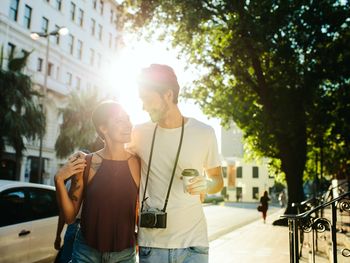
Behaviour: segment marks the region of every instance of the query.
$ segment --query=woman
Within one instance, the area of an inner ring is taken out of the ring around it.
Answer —
[[[125,150],[125,146],[130,140],[132,126],[128,116],[118,103],[111,101],[106,101],[97,106],[92,115],[92,121],[98,134],[104,142],[104,148],[83,158],[70,158],[67,164],[59,171],[55,177],[58,201],[66,223],[73,223],[82,203],[81,227],[77,233],[73,249],[72,262],[136,262],[135,249],[135,227],[137,196],[140,178],[140,168],[138,159]],[[68,194],[64,182],[71,177],[72,184]]]
[[[270,197],[269,199],[267,191],[264,191],[264,193],[262,197],[260,199],[261,206],[261,210],[263,218],[264,223],[266,223],[266,218],[268,207],[268,202],[270,201]]]

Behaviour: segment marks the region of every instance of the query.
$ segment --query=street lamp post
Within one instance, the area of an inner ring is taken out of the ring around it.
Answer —
[[[50,36],[54,36],[65,35],[69,32],[67,28],[65,27],[61,27],[57,29],[48,33],[36,32],[31,32],[30,37],[34,40],[36,40],[40,38],[46,38],[47,40],[45,58],[45,63],[44,82],[42,88],[41,109],[46,119],[46,117],[45,106],[44,106],[47,93],[47,83],[49,62],[50,40]],[[38,176],[39,180],[40,178],[40,183],[42,183],[42,166],[43,168],[42,156],[43,140],[44,134],[42,133],[40,134],[39,143],[39,155]]]

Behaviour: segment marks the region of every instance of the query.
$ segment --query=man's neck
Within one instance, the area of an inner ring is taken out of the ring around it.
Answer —
[[[174,108],[169,111],[165,118],[161,119],[158,123],[159,126],[163,128],[170,129],[177,128],[182,126],[182,119],[183,117],[180,111],[176,105]]]

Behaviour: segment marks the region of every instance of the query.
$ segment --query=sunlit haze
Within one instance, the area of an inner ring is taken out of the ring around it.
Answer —
[[[108,89],[108,93],[116,97],[130,115],[132,123],[136,124],[148,121],[149,117],[147,113],[142,110],[142,103],[138,96],[136,79],[137,75],[141,68],[146,67],[153,63],[164,64],[173,67],[178,78],[180,86],[180,93],[183,86],[191,81],[193,77],[193,72],[185,71],[185,63],[178,59],[176,52],[167,50],[165,45],[159,42],[150,43],[138,41],[133,44],[127,43],[125,47],[120,53],[117,61],[114,61],[110,67],[104,70],[106,82]],[[191,101],[180,98],[179,107],[184,116],[195,118],[214,127],[218,141],[220,141],[220,129],[219,120],[213,118],[209,119],[202,113],[198,106]]]

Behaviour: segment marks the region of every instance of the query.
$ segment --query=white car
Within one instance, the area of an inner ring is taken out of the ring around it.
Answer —
[[[59,210],[56,200],[55,187],[46,185],[14,181],[0,180],[0,263],[24,262],[52,262],[57,253],[54,246]]]

